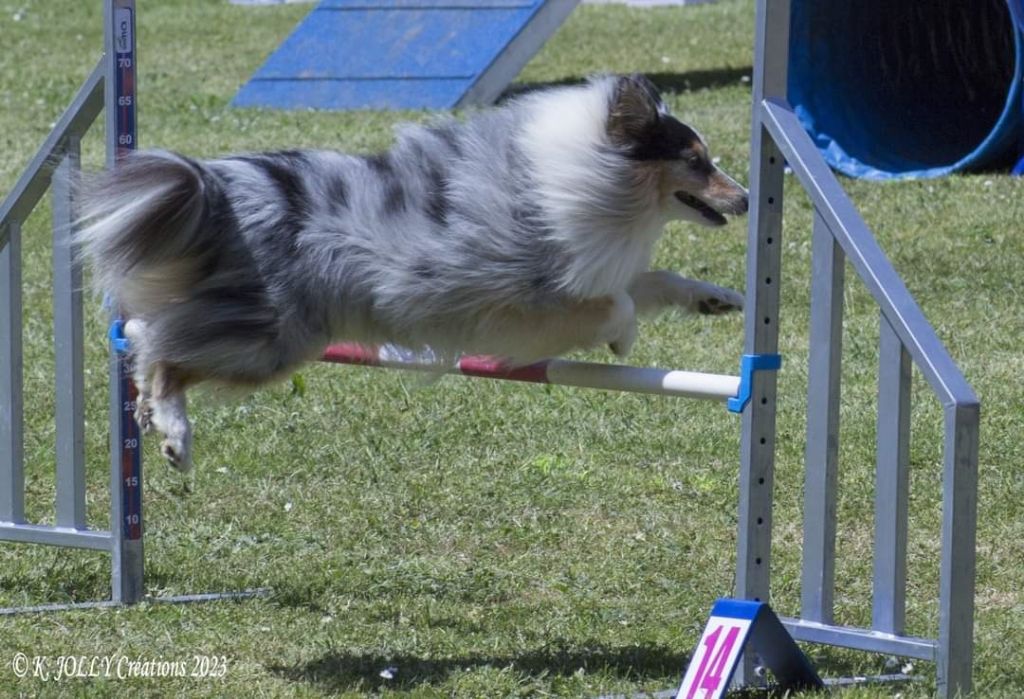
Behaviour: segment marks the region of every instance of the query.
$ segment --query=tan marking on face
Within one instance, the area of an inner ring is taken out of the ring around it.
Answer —
[[[708,197],[717,200],[731,200],[736,198],[745,196],[746,192],[728,177],[719,170],[715,169],[708,179],[708,184],[706,189]]]
[[[689,153],[695,154],[700,157],[702,161],[706,161],[710,160],[709,152],[706,146],[700,141],[694,141],[688,148],[684,150],[684,156]]]

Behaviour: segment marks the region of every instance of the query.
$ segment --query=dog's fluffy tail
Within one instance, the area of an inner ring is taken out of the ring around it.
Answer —
[[[258,274],[245,253],[223,182],[212,168],[181,156],[161,150],[133,153],[115,169],[86,180],[79,189],[79,230],[75,237],[78,251],[90,263],[96,285],[116,303],[126,318],[143,320],[144,337],[133,343],[136,361],[144,366],[156,361],[175,365],[204,379],[218,379],[233,383],[256,384],[276,375],[291,360],[277,345],[281,318]]]
[[[164,151],[135,152],[121,162],[118,167],[87,180],[79,188],[78,197],[80,218],[75,239],[79,250],[91,264],[97,286],[132,315],[144,315],[171,299],[180,298],[194,282],[204,259],[216,245],[207,226],[203,225],[210,198],[223,196],[218,187],[206,182],[198,164],[181,156]]]

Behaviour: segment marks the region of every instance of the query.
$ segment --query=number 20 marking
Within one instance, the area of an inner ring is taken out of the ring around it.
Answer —
[[[690,686],[686,699],[693,699],[699,690],[705,690],[703,697],[713,696],[722,683],[726,663],[736,642],[740,631],[740,627],[730,627],[719,646],[719,638],[726,627],[719,625],[704,641],[704,650],[697,673]]]

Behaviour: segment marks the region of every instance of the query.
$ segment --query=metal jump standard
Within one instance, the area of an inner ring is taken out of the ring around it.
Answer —
[[[111,596],[110,600],[1,609],[0,614],[138,603],[144,596],[141,436],[134,417],[136,390],[132,383],[123,340],[112,338],[109,368],[110,404],[110,530],[92,529],[86,521],[85,486],[82,270],[72,251],[73,214],[72,187],[80,173],[80,141],[102,110],[105,114],[107,167],[115,167],[119,159],[137,146],[136,111],[136,0],[104,0],[104,54],[0,207],[0,540],[103,551],[111,553]],[[53,526],[26,522],[23,435],[23,390],[21,268],[21,226],[49,188],[53,194],[53,282],[56,409],[56,512]],[[154,598],[166,602],[186,602],[259,595],[260,590]],[[114,329],[121,325],[114,307]]]
[[[758,0],[753,94],[745,353],[739,377],[551,360],[531,367],[511,369],[484,358],[467,358],[447,370],[466,375],[722,400],[742,415],[736,597],[757,602],[769,600],[776,403],[776,383],[784,163],[788,164],[813,203],[813,269],[807,422],[803,560],[800,615],[782,621],[794,639],[936,662],[939,696],[970,692],[972,667],[979,402],[787,103],[786,87],[790,0]],[[79,140],[102,109],[106,111],[108,164],[115,167],[118,154],[135,146],[135,0],[104,0],[106,52],[0,208],[0,539],[111,552],[112,599],[74,605],[45,605],[32,610],[136,603],[144,598],[142,478],[138,430],[132,419],[134,390],[126,374],[123,340],[114,334],[110,361],[111,506],[110,531],[91,529],[85,520],[81,273],[69,249],[72,215],[71,184],[79,169]],[[868,629],[837,625],[833,619],[842,312],[845,263],[847,259],[879,306],[880,337],[872,624]],[[54,339],[57,373],[57,489],[55,525],[26,523],[24,501],[20,233],[21,225],[50,186],[54,196]],[[916,365],[943,405],[945,429],[938,638],[918,638],[905,634],[911,365]],[[325,361],[438,370],[437,365],[391,348],[371,349],[342,345],[327,349]],[[745,659],[735,683],[757,684],[753,658]],[[184,596],[174,601],[212,599],[250,592]]]

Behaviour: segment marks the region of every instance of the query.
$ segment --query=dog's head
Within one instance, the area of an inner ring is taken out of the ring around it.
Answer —
[[[743,215],[748,209],[747,191],[719,169],[710,158],[707,146],[695,130],[671,116],[654,85],[642,74],[617,77],[612,95],[607,122],[607,132],[612,144],[643,169],[652,171],[659,190],[659,205],[669,220],[688,220],[708,226],[721,226],[726,224],[725,214]]]

